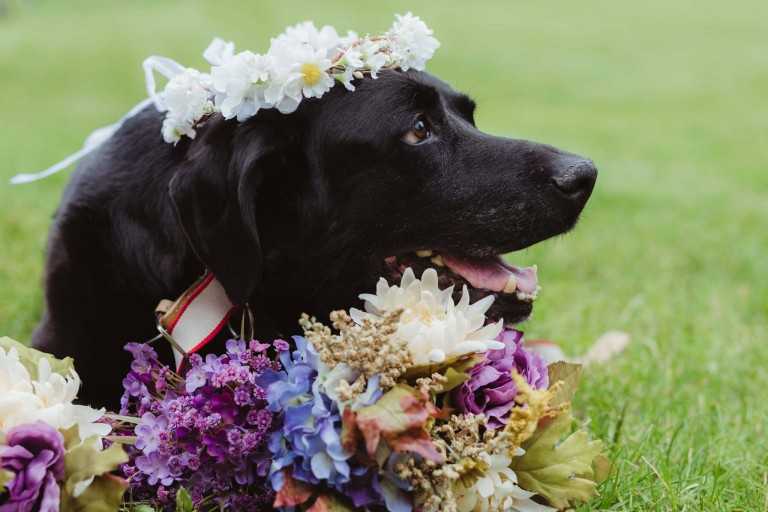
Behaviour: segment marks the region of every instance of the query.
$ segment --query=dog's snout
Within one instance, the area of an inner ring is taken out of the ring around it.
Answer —
[[[551,179],[552,184],[563,194],[571,198],[578,200],[584,200],[589,197],[595,184],[597,176],[597,170],[593,162],[587,159],[580,159],[576,161],[565,162],[555,172]]]

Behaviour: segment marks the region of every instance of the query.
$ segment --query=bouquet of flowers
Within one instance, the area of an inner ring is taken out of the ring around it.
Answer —
[[[111,473],[129,459],[120,444],[113,443],[109,435],[112,429],[103,411],[73,403],[81,383],[70,358],[62,360],[32,349],[6,337],[0,339],[0,512],[32,512],[77,511],[110,512],[119,508],[127,482]]]
[[[134,360],[124,383],[120,430],[135,442],[122,469],[131,484],[125,508],[196,510],[211,509],[309,511],[543,511],[569,508],[590,499],[610,468],[600,441],[591,441],[584,430],[574,430],[570,404],[581,368],[562,362],[548,366],[523,345],[522,333],[485,320],[492,296],[471,304],[466,288],[457,304],[450,289],[440,290],[435,270],[427,269],[419,280],[409,268],[398,286],[380,280],[375,294],[364,294],[365,310],[334,311],[329,327],[305,315],[299,320],[305,335],[269,343],[230,339],[224,355],[191,356],[186,374],[180,375],[159,363],[153,350],[146,345],[129,344]]]

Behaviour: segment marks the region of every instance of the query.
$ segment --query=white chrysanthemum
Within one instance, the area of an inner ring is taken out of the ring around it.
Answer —
[[[162,107],[167,111],[162,130],[164,140],[169,143],[175,143],[184,135],[194,139],[196,134],[195,125],[202,117],[213,112],[214,108],[211,98],[210,83],[210,76],[193,69],[189,68],[173,77],[167,84],[161,96]]]
[[[440,45],[439,41],[433,37],[433,31],[418,17],[409,12],[404,15],[396,15],[396,20],[387,35],[391,40],[391,49],[394,59],[405,72],[411,68],[423,70],[428,60],[433,56],[435,51]]]
[[[495,340],[503,327],[502,321],[485,326],[486,312],[493,302],[493,295],[470,305],[468,289],[464,287],[460,301],[456,305],[452,299],[453,287],[443,290],[439,290],[437,272],[433,269],[427,269],[419,281],[409,267],[403,274],[400,286],[390,286],[384,278],[380,279],[377,285],[376,294],[363,294],[359,297],[365,301],[365,312],[352,308],[349,313],[356,323],[361,323],[363,319],[380,317],[386,313],[399,309],[403,310],[396,335],[407,343],[415,365],[438,364],[450,359],[468,354],[503,348],[503,344]]]
[[[557,510],[552,508],[538,504],[531,499],[534,494],[520,488],[517,484],[517,477],[514,471],[510,468],[511,458],[505,454],[492,455],[485,454],[481,455],[490,466],[483,476],[476,481],[472,487],[468,488],[459,483],[455,491],[459,512],[494,512],[498,511],[539,512],[551,512]]]
[[[215,105],[226,119],[236,118],[241,122],[253,116],[262,108],[270,106],[264,96],[273,67],[272,57],[264,55],[255,54],[249,51],[244,51],[224,61],[222,65],[214,66],[211,71],[211,80],[213,89],[215,93]]]
[[[33,379],[24,366],[20,363],[17,351],[12,348],[7,352],[0,347],[0,435],[16,426],[37,421],[42,421],[59,430],[64,430],[77,425],[80,439],[84,440],[94,435],[101,436],[107,435],[112,429],[108,424],[96,423],[104,414],[104,410],[98,410],[85,406],[72,403],[80,386],[80,379],[73,370],[67,377],[51,371],[50,362],[45,357],[38,360],[37,379]]]

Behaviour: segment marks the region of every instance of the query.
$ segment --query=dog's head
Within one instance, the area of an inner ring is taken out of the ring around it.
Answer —
[[[170,193],[181,224],[198,258],[217,276],[235,303],[250,302],[269,311],[279,327],[287,329],[303,310],[320,316],[335,308],[352,306],[358,293],[370,291],[380,275],[395,280],[408,265],[418,272],[429,266],[438,268],[442,286],[468,284],[474,299],[493,293],[498,297],[491,315],[513,323],[528,317],[536,287],[535,271],[504,264],[499,257],[572,229],[592,191],[598,173],[590,160],[543,144],[488,135],[474,126],[474,101],[424,72],[386,71],[377,79],[358,79],[353,94],[338,86],[319,100],[304,101],[297,113],[286,115],[264,110],[244,124],[213,117],[204,124],[196,140],[179,144],[186,160],[171,182]]]

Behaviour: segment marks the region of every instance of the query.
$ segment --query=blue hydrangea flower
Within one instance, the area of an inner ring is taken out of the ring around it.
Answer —
[[[351,471],[348,461],[353,454],[344,450],[341,444],[341,417],[337,405],[317,385],[319,361],[317,354],[305,338],[297,336],[294,340],[297,350],[281,352],[280,357],[284,370],[279,372],[268,370],[259,377],[258,384],[267,389],[267,399],[270,411],[283,411],[282,429],[272,434],[269,443],[269,448],[274,457],[270,471],[273,488],[281,489],[283,480],[282,469],[290,467],[293,478],[314,484],[324,481],[337,488],[349,481]]]

